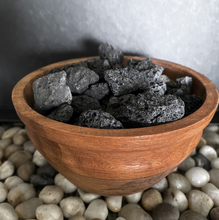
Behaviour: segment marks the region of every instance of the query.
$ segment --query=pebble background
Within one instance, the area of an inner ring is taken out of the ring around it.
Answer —
[[[170,174],[152,187],[142,192],[126,196],[113,196],[107,197],[87,192],[71,183],[55,170],[35,148],[33,144],[29,139],[22,123],[15,123],[13,124],[1,124],[0,129],[0,220],[16,220],[20,219],[33,220],[35,219],[42,220],[126,220],[204,220],[208,219],[215,220],[219,220],[219,127],[214,125],[208,127],[204,129],[202,138],[197,146],[188,158],[187,158],[178,166],[178,170]]]

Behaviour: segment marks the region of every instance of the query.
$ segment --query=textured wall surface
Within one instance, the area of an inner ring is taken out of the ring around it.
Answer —
[[[121,48],[126,54],[143,55],[172,61],[189,67],[205,75],[213,81],[219,90],[219,0],[213,0],[209,1],[203,0],[156,0],[152,1],[148,0],[122,0],[118,1],[90,0],[85,1],[73,0],[39,0],[35,1],[31,0],[0,0],[0,86],[1,90],[0,95],[0,108],[13,108],[10,100],[11,92],[13,87],[17,81],[30,72],[45,65],[62,60],[84,56],[97,55],[97,47],[100,42],[108,42]]]

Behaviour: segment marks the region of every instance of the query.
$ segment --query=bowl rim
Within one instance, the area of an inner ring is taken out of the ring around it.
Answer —
[[[200,129],[203,129],[208,124],[202,122],[207,120],[209,124],[209,122],[213,116],[217,108],[219,99],[218,91],[214,84],[205,76],[187,67],[168,61],[152,58],[152,61],[164,63],[179,69],[182,71],[185,71],[192,75],[200,81],[203,85],[206,91],[206,97],[204,102],[200,108],[196,111],[190,115],[186,117],[176,121],[160,125],[153,126],[149,127],[138,128],[122,129],[102,129],[82,127],[68,124],[56,121],[48,118],[38,113],[31,108],[26,101],[24,97],[24,91],[30,80],[37,79],[40,75],[45,74],[50,70],[58,66],[64,66],[72,63],[94,58],[100,58],[97,56],[92,57],[87,57],[72,59],[54,63],[43,67],[36,70],[28,74],[21,79],[14,87],[12,93],[12,101],[16,111],[19,117],[22,116],[28,120],[36,124],[41,125],[44,129],[48,128],[56,132],[61,132],[78,135],[98,136],[107,137],[120,137],[118,138],[127,137],[132,137],[139,138],[153,135],[153,136],[162,136],[163,134],[180,130],[184,133],[188,127],[193,128],[200,126]],[[147,57],[128,56],[124,56],[125,59],[137,59],[141,60]]]

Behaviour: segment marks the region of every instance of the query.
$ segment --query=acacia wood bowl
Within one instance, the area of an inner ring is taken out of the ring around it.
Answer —
[[[29,136],[38,150],[55,169],[63,175],[70,181],[84,190],[106,196],[113,195],[126,195],[142,191],[152,186],[173,171],[193,150],[197,145],[202,135],[203,130],[210,122],[216,110],[218,103],[218,91],[212,82],[203,75],[183,66],[163,60],[153,59],[153,62],[164,67],[164,73],[173,80],[180,77],[187,76],[191,76],[193,80],[193,93],[200,96],[203,101],[203,105],[196,111],[192,114],[178,121],[156,126],[142,128],[128,129],[100,129],[81,127],[58,122],[43,116],[32,109],[34,100],[33,99],[32,83],[38,78],[42,76],[55,67],[63,68],[65,65],[89,59],[95,57],[86,57],[88,58],[74,59],[60,62],[43,67],[27,75],[17,83],[12,92],[12,100],[17,113],[22,122],[26,125],[26,129]],[[145,57],[137,57],[125,56],[125,63],[131,58],[142,60]]]

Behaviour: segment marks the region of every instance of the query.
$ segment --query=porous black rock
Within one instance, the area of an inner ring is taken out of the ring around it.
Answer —
[[[122,51],[118,49],[117,49],[111,45],[107,43],[103,43],[102,45],[101,43],[98,49],[100,57],[103,60],[108,60],[111,66],[112,67],[118,64],[119,64],[122,68],[124,64],[124,56]]]
[[[33,186],[37,187],[38,186],[43,186],[54,185],[54,180],[50,175],[42,174],[38,175],[40,174],[33,174],[35,175],[31,175],[30,179],[30,183],[34,185]]]
[[[90,85],[95,83],[98,82],[99,78],[99,76],[93,71],[87,68],[79,66],[75,66],[77,67],[72,67],[67,70],[67,74],[68,78],[67,79],[67,83],[70,88],[72,93],[80,94],[84,92],[89,86]]]
[[[149,87],[149,83],[147,75],[143,72],[140,72],[137,70],[129,68],[126,68],[122,69],[118,69],[105,71],[104,78],[108,84],[114,96],[119,96],[131,93],[138,90],[143,90],[148,88]]]
[[[88,68],[94,71],[99,77],[99,81],[104,81],[104,73],[107,69],[108,70],[112,69],[110,64],[108,60],[103,60],[95,58],[93,59],[91,59],[87,60],[87,64]]]
[[[175,82],[172,80],[166,75],[162,74],[160,77],[161,80],[165,82],[167,87],[172,88],[177,88],[177,86],[176,82]]]
[[[176,80],[178,83],[179,88],[183,90],[187,95],[190,95],[191,94],[192,86],[192,77],[186,76],[185,77],[177,78]]]
[[[61,70],[57,67],[54,68],[48,72],[48,74],[57,73],[55,72],[60,72]]]
[[[144,91],[146,92],[150,91],[148,92],[158,93],[160,95],[164,95],[167,89],[166,83],[162,80],[158,78],[148,78],[149,84],[148,88]]]
[[[65,103],[61,105],[54,110],[49,114],[47,116],[48,118],[61,122],[68,122],[72,116],[73,114],[73,109],[71,105],[67,104],[66,105]]]
[[[89,110],[84,112],[80,115],[78,125],[81,126],[93,128],[110,129],[119,129],[123,128],[123,126],[121,122],[117,120],[111,115],[108,113],[101,110]]]
[[[102,99],[105,96],[109,94],[109,90],[110,91],[107,83],[101,82],[103,83],[99,83],[91,85],[90,88],[85,91],[84,94],[97,99],[98,100]]]
[[[74,110],[75,113],[79,114],[85,111],[90,110],[94,110],[101,109],[100,102],[99,104],[98,100],[92,97],[85,95],[81,95],[77,96],[73,96],[72,102],[72,106]]]
[[[191,114],[200,108],[203,103],[202,99],[198,96],[194,94],[192,95],[186,95],[181,97],[182,101],[183,100],[185,104],[185,116],[187,116]]]
[[[58,173],[53,166],[48,163],[49,164],[46,164],[42,166],[37,169],[37,174],[40,175],[45,175],[50,176],[54,178],[57,173]]]
[[[65,71],[61,71],[55,73],[44,76],[39,78],[35,81],[33,83],[34,104],[34,109],[35,109],[40,112],[51,109],[65,103],[71,104],[72,99],[72,95],[69,86],[65,83],[67,83],[67,75]]]
[[[146,72],[144,73],[147,74],[147,72],[150,76],[151,77],[158,79],[162,74],[164,69],[163,67],[153,63],[151,59],[149,58],[147,58],[143,60],[138,60],[132,59],[128,60],[127,65],[128,68],[132,68],[141,72],[142,71]]]
[[[107,108],[107,112],[108,112],[112,115],[118,120],[122,122],[124,126],[131,127],[151,126],[173,121],[180,119],[184,116],[185,109],[184,108],[184,102],[178,97],[171,95],[167,95],[161,96],[155,93],[148,92],[146,93],[139,94],[136,96],[133,94],[128,94],[123,96],[117,97],[111,97],[108,104]]]
[[[194,160],[196,164],[197,167],[201,167],[207,170],[208,172],[211,168],[211,163],[204,155],[200,153],[196,153],[196,154],[191,156]]]

